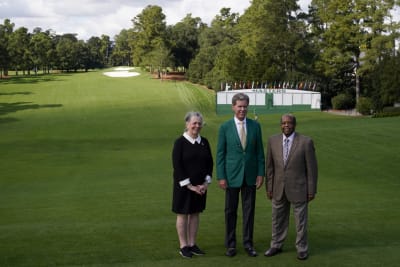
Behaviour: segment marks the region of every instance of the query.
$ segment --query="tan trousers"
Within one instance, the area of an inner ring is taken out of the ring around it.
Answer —
[[[284,194],[281,200],[277,201],[273,199],[272,202],[272,234],[271,247],[278,248],[282,248],[285,239],[286,239],[288,231],[290,210],[291,204],[293,207],[293,212],[295,220],[296,228],[296,246],[297,252],[308,252],[307,229],[308,207],[308,202],[290,203]]]

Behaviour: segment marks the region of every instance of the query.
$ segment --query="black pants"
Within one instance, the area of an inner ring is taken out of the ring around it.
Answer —
[[[256,185],[252,185],[250,186],[244,185],[240,188],[227,188],[225,196],[225,222],[226,226],[225,243],[226,248],[236,248],[236,234],[237,214],[239,199],[239,193],[241,193],[242,204],[243,224],[243,246],[246,248],[253,247],[254,214],[255,214]]]

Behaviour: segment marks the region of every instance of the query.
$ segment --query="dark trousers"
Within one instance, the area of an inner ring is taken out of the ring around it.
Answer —
[[[241,193],[242,204],[243,224],[243,244],[245,248],[253,247],[254,214],[255,214],[256,185],[250,186],[244,185],[240,188],[227,188],[225,196],[225,222],[226,226],[225,243],[226,248],[236,248],[236,234],[237,214],[239,199],[239,193]]]

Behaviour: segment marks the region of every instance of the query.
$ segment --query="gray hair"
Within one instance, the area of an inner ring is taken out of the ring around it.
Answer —
[[[184,118],[186,123],[191,122],[189,121],[193,118],[191,117],[196,117],[200,118],[200,119],[203,124],[203,117],[201,113],[199,112],[193,111],[189,111],[191,112],[186,113],[185,118]],[[186,126],[184,130],[187,131]]]
[[[190,121],[192,117],[198,117],[202,120],[200,121],[203,121],[203,117],[201,113],[199,112],[191,111],[187,113],[186,114],[184,120],[185,118],[185,122],[189,122]]]

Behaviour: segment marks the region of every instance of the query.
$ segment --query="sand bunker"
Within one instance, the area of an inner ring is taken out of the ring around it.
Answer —
[[[110,77],[132,77],[140,75],[139,73],[135,72],[133,72],[129,71],[135,69],[132,67],[118,67],[113,69],[115,70],[111,72],[104,72],[103,74]]]

